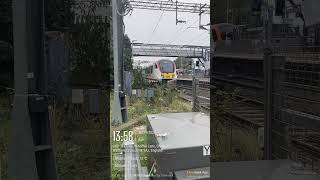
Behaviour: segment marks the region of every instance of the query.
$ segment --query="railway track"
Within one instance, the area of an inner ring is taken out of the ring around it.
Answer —
[[[265,97],[264,90],[264,82],[262,79],[243,76],[232,76],[226,74],[218,73],[213,76],[211,80],[216,87],[222,90],[235,89],[240,89],[235,96],[238,99],[231,105],[227,106],[228,121],[230,120],[238,125],[243,125],[250,126],[256,129],[264,126],[264,101],[263,97]],[[291,152],[292,159],[298,162],[302,162],[307,168],[320,172],[320,134],[314,131],[306,132],[304,128],[300,133],[300,127],[293,127],[288,131],[286,141],[281,143],[287,143],[288,147],[278,142],[282,153]],[[297,111],[303,109],[309,112],[312,107],[314,101],[309,101],[311,104],[304,104],[296,98],[295,100],[290,101],[295,106],[290,106],[287,108],[296,108]],[[294,96],[298,94],[300,96],[304,99],[306,94],[304,90],[303,95],[299,94],[299,88],[289,89],[284,90]],[[277,158],[282,158],[281,152]],[[316,93],[312,93],[313,96],[316,96]],[[312,109],[314,113],[317,110]],[[276,143],[277,139],[273,142]],[[273,133],[277,133],[274,130]]]
[[[248,98],[242,95],[234,95],[238,98],[236,102],[226,106],[227,118],[235,122],[241,126],[245,125],[256,128],[263,127],[264,123],[264,116],[263,103],[260,101],[252,98]],[[207,112],[210,112],[210,83],[206,82],[199,81],[199,89],[197,92],[197,97],[199,98],[199,102],[202,109]],[[192,101],[192,82],[190,83],[177,84],[176,87],[181,90],[183,94],[181,97],[189,101]],[[220,85],[219,84],[215,83],[211,86],[215,87]]]
[[[264,91],[263,82],[261,79],[245,77],[239,77],[233,76],[229,77],[220,74],[219,77],[214,77],[211,84],[201,85],[197,94],[199,96],[207,95],[210,104],[210,86],[213,88],[217,88],[226,91],[237,88],[241,89],[233,96],[237,98],[233,102],[226,106],[226,119],[236,126],[243,128],[249,128],[258,129],[264,126],[265,115],[264,112]],[[300,133],[298,128],[293,128],[288,134],[289,139],[288,139],[287,143],[292,144],[288,147],[295,149],[295,153],[298,154],[296,160],[293,156],[294,160],[301,162],[306,166],[314,170],[320,171],[320,134],[313,132],[303,132]],[[182,85],[177,85],[177,88],[183,90],[184,94],[188,95],[190,101],[192,101],[192,83],[186,83]],[[210,113],[210,105],[206,106],[202,106],[202,108],[206,108]],[[289,149],[285,149],[287,152]]]
[[[199,105],[202,111],[209,113],[210,111],[210,88],[200,87],[197,91],[197,96]],[[186,100],[191,102],[193,101],[192,86],[184,85],[177,85],[176,87],[181,90],[181,92],[180,97]]]

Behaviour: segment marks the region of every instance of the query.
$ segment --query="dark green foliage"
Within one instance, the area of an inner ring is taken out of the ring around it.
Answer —
[[[9,122],[11,109],[12,97],[8,96],[8,94],[0,93],[0,179],[7,179],[8,169],[8,151],[9,131],[9,127],[10,129]]]
[[[144,70],[142,67],[138,66],[137,68],[133,69],[133,83],[132,88],[135,89],[145,88],[149,87],[149,83],[146,79],[145,75]]]
[[[110,23],[98,22],[91,16],[95,16],[95,12],[96,6],[92,6],[90,10],[82,11],[81,15],[85,18],[85,23],[75,24],[71,25],[69,32],[68,42],[70,49],[70,56],[72,79],[72,83],[77,85],[81,84],[88,85],[93,85],[95,86],[108,83],[111,70],[111,53],[110,49],[111,37],[110,31],[111,31]]]
[[[46,15],[45,13],[46,18],[45,23],[46,21],[46,29],[50,31],[56,30],[60,31],[64,31],[72,25],[74,16],[71,10],[72,4],[74,4],[73,0],[47,0],[45,5],[46,9]]]
[[[0,3],[0,41],[4,41],[12,45],[13,40],[12,31],[12,0],[1,0]]]
[[[132,52],[132,48],[131,44],[130,39],[126,34],[124,37],[124,52],[123,50],[124,56],[124,67],[125,71],[132,71],[133,69],[133,65]]]
[[[13,83],[13,51],[12,46],[13,46],[12,25],[12,4],[11,6],[12,1],[10,0],[1,0],[0,3],[0,84],[1,86],[12,87]],[[2,89],[0,87],[0,93]]]

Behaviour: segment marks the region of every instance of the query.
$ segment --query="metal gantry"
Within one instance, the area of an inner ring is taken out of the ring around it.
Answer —
[[[210,6],[207,4],[194,3],[190,3],[174,1],[168,1],[150,0],[129,0],[130,4],[131,4],[132,8],[140,9],[157,10],[172,11],[177,12],[175,11],[181,12],[198,13],[210,14]]]
[[[210,47],[208,46],[201,46],[181,45],[157,44],[137,43],[132,43],[133,56],[141,56],[162,57],[178,57],[195,58],[199,58],[204,60],[202,61],[209,61],[210,59]]]

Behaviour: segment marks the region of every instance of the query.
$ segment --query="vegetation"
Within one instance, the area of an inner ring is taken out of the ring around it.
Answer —
[[[111,51],[110,47],[111,37],[111,28],[110,24],[102,21],[98,21],[92,17],[96,17],[95,11],[99,8],[98,4],[90,2],[90,6],[86,7],[78,6],[75,7],[75,11],[82,12],[78,16],[82,17],[83,21],[76,24],[71,23],[68,33],[68,43],[70,52],[70,56],[69,56],[71,64],[70,68],[71,76],[73,84],[99,85],[109,82],[110,72],[112,72],[111,59]],[[75,16],[74,13],[71,17]]]
[[[257,160],[262,158],[262,150],[259,148],[257,140],[257,131],[253,129],[243,129],[238,127],[240,126],[235,126],[234,123],[225,118],[228,110],[236,101],[235,96],[238,92],[236,88],[233,93],[229,93],[219,90],[213,91],[211,98],[213,103],[211,103],[211,143],[213,147],[213,159],[216,161],[228,161],[253,160]]]
[[[133,89],[137,89],[149,87],[149,84],[145,77],[144,69],[141,67],[139,66],[137,67],[132,70],[133,74],[133,82],[132,87]]]
[[[98,115],[91,115],[83,108],[75,108],[69,107],[69,110],[56,105],[52,110],[52,112],[54,123],[54,139],[56,150],[56,159],[58,171],[58,178],[62,180],[78,180],[97,179],[101,180],[108,179],[108,171],[109,166],[108,164],[109,154],[108,147],[109,137],[108,133],[109,131],[106,125],[108,120],[107,117],[108,112],[102,112]],[[100,105],[104,108],[109,99],[105,99]],[[83,107],[87,107],[85,103]]]
[[[232,124],[226,125],[219,124],[218,130],[219,134],[215,140],[216,141],[214,151],[215,152],[214,157],[214,161],[244,161],[257,160],[262,159],[262,151],[259,147],[257,141],[257,132],[252,129],[241,129],[238,127],[230,125]]]
[[[124,56],[124,70],[127,71],[132,71],[133,69],[133,65],[132,50],[131,41],[129,37],[127,36],[129,35],[124,35],[124,45],[123,49],[124,48],[123,52]]]
[[[8,151],[9,125],[9,121],[11,114],[10,115],[11,109],[11,97],[7,95],[1,94],[0,95],[0,179],[7,179],[8,167]]]

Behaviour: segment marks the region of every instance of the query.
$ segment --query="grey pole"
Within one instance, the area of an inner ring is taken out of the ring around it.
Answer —
[[[272,132],[272,128],[271,124],[272,120],[272,46],[271,41],[272,35],[273,13],[273,9],[269,4],[266,8],[266,16],[267,20],[265,22],[265,40],[266,44],[264,54],[264,73],[265,99],[264,106],[265,112],[264,133],[264,159],[268,160],[272,159],[272,138],[271,140]]]
[[[30,180],[38,180],[36,164],[36,158],[33,149],[33,144],[31,122],[28,110],[28,78],[30,78],[30,74],[28,74],[28,41],[28,26],[27,22],[28,12],[27,6],[28,4],[28,0],[13,0],[13,17],[14,61],[14,80],[15,92],[13,106],[11,124],[12,129],[10,133],[8,160],[8,174],[9,180],[17,180],[21,179]]]
[[[195,70],[195,66],[194,59],[192,59],[192,103],[193,105],[192,110],[193,112],[197,112],[198,111],[197,108],[197,97],[196,90],[197,92],[196,85],[197,81],[196,83]]]
[[[119,96],[120,85],[119,78],[119,53],[118,30],[118,7],[117,9],[118,5],[117,0],[112,0],[112,10],[113,30],[113,50],[114,78],[114,101],[112,119],[112,123],[114,124],[118,124],[122,123],[122,118],[120,101]]]
[[[14,104],[12,114],[10,138],[9,144],[8,167],[8,174],[9,180],[18,180],[22,179],[27,180],[57,180],[56,176],[55,161],[52,143],[51,124],[49,119],[47,91],[47,76],[44,40],[44,0],[13,0],[13,15],[14,59],[15,87]]]
[[[125,89],[125,83],[124,85],[125,80],[124,71],[125,73],[124,63],[125,65],[124,58],[124,23],[122,14],[121,16],[120,16],[119,14],[118,23],[118,39],[119,45],[118,43],[119,59],[119,64],[118,62],[119,70],[119,83],[120,85],[119,90],[120,108],[122,120],[122,124],[123,123],[127,122],[128,119],[127,114],[126,102]],[[118,11],[121,11],[119,12],[124,13],[124,7],[123,3],[120,2],[122,1],[118,1]]]

